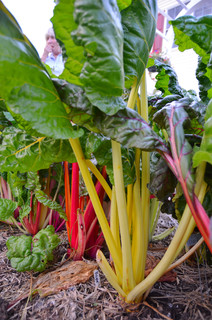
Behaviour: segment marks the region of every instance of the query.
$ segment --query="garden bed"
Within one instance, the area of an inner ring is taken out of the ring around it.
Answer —
[[[34,283],[38,279],[39,273],[30,274],[29,272],[19,273],[12,269],[9,261],[6,256],[6,241],[9,236],[19,234],[18,230],[13,228],[1,223],[0,228],[0,304],[1,320],[9,319],[13,320],[20,319],[34,320],[41,319],[73,319],[108,319],[124,320],[127,319],[172,319],[177,320],[190,319],[195,320],[200,319],[209,320],[212,316],[212,268],[206,264],[199,265],[193,258],[186,263],[175,269],[174,280],[156,283],[148,297],[145,303],[129,306],[122,302],[95,263],[86,261],[93,269],[86,276],[85,269],[82,273],[82,278],[87,276],[90,279],[84,283],[73,284],[68,285],[68,278],[55,293],[42,297],[36,293],[26,302],[29,295],[31,283]],[[65,255],[68,245],[66,231],[62,231],[59,235],[61,239],[61,243],[55,251],[55,260],[49,264],[47,270],[41,275],[46,276],[51,272],[55,274],[63,267],[71,265],[71,261],[64,262]],[[166,249],[167,242],[171,239],[151,243],[149,249],[149,254],[157,258],[161,257]],[[164,215],[159,221],[158,230],[163,231],[163,227],[173,225],[170,217]],[[11,303],[23,296],[25,297],[12,306]],[[9,311],[6,311],[10,305]]]

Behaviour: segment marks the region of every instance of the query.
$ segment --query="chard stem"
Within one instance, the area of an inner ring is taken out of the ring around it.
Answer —
[[[132,219],[133,203],[133,184],[129,184],[131,185],[127,185],[127,210],[128,218],[129,232],[131,236],[132,233]]]
[[[127,302],[140,301],[144,292],[151,288],[154,284],[167,270],[169,266],[174,260],[176,256],[176,252],[180,253],[178,251],[179,246],[183,247],[187,240],[185,236],[190,223],[191,223],[192,215],[188,204],[186,204],[183,215],[177,230],[166,252],[161,260],[158,264],[148,276],[131,291],[128,295],[126,299]],[[195,189],[195,193],[197,194],[200,201],[203,201],[205,192],[201,192],[203,182],[204,172],[204,165],[202,165],[197,172],[197,176]]]
[[[120,249],[121,250],[120,238],[119,227],[119,222],[117,208],[117,204],[115,188],[113,185],[112,193],[111,208],[110,221],[110,225],[111,231],[113,235],[115,241]]]
[[[143,236],[143,247],[142,252],[143,250],[142,264],[141,269],[145,270],[146,259],[149,237],[149,223],[150,217],[149,219],[150,213],[150,193],[148,188],[147,187],[150,181],[150,156],[149,152],[142,151],[142,177],[141,184],[142,182],[141,191],[141,206],[142,214]],[[141,115],[144,120],[148,123],[148,105],[147,96],[146,79],[146,75],[144,71],[141,82]]]
[[[135,286],[135,282],[133,272],[132,256],[131,249],[131,243],[130,239],[128,222],[127,211],[126,199],[124,183],[123,176],[123,172],[121,154],[121,148],[120,144],[112,140],[112,147],[113,167],[116,195],[118,212],[120,229],[121,238],[122,246],[122,254],[123,274],[122,287],[125,293],[129,292]]]
[[[142,295],[151,287],[152,287],[157,280],[165,273],[168,267],[172,262],[174,260],[175,254],[181,241],[189,223],[191,215],[188,205],[187,204],[182,217],[178,228],[166,252],[161,260],[158,264],[149,275],[132,290],[128,295],[126,299],[127,302],[138,302],[142,299]]]
[[[112,257],[117,270],[121,275],[122,273],[122,265],[121,252],[119,251],[115,242],[112,234],[107,220],[99,198],[98,196],[90,174],[83,154],[79,140],[80,139],[69,139],[69,141],[77,159],[78,164],[88,192],[94,208],[97,217],[101,228],[104,235],[104,237]]]
[[[162,205],[162,201],[161,203],[157,198],[153,198],[152,200],[151,198],[150,211],[150,221],[149,236],[149,240],[151,240],[153,236],[160,214],[160,210]]]
[[[137,97],[138,86],[137,83],[137,79],[135,79],[131,89],[130,94],[127,105],[128,108],[134,109],[135,104]]]
[[[105,257],[101,251],[102,250],[98,250],[97,253],[96,258],[97,262],[108,281],[114,288],[119,294],[120,296],[125,297],[126,297],[126,293],[123,291],[118,282],[118,279],[116,275],[110,266]]]
[[[112,194],[112,191],[110,187],[105,179],[96,167],[90,160],[87,159],[85,160],[88,167],[96,177],[97,179],[100,183],[104,189],[111,201]]]
[[[110,221],[110,225],[111,231],[113,235],[115,241],[121,253],[120,231],[119,230],[119,221],[117,208],[117,204],[115,187],[113,185],[112,194],[111,204]],[[122,275],[119,274],[117,270],[116,271],[116,272],[119,284],[121,285],[122,283]]]
[[[145,261],[143,261],[143,251],[144,247],[143,240],[144,242],[143,236],[145,231],[144,228],[142,221],[141,201],[140,190],[140,150],[136,149],[135,163],[136,169],[136,181],[134,185],[133,192],[133,210],[134,214],[133,214],[132,237],[132,250],[133,268],[136,284],[143,280],[144,276],[145,266]]]

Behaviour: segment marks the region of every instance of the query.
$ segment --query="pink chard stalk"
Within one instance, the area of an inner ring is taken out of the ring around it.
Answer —
[[[183,105],[175,102],[163,109],[164,120],[163,125],[169,132],[170,139],[171,154],[166,153],[162,153],[163,158],[164,158],[172,171],[180,183],[187,203],[190,209],[197,226],[205,241],[212,254],[212,246],[209,239],[210,237],[210,232],[209,227],[210,223],[209,218],[202,205],[194,192],[195,181],[194,178],[194,171],[192,167],[192,148],[185,138],[184,133],[183,126],[184,122],[188,120],[188,116],[185,110]],[[155,113],[155,120],[157,118],[160,112],[159,110],[158,115]]]
[[[74,261],[75,260],[81,260],[85,254],[91,258],[95,258],[97,250],[103,245],[104,239],[102,233],[100,233],[99,226],[92,203],[89,197],[79,196],[79,167],[77,163],[72,163],[72,168],[71,193],[70,191],[69,168],[68,162],[64,162],[65,184],[65,192],[66,214],[68,220],[66,223],[67,232],[70,245]],[[95,187],[101,203],[102,205],[105,192],[102,186],[98,180]],[[106,178],[106,168],[104,167],[102,171],[103,178]]]

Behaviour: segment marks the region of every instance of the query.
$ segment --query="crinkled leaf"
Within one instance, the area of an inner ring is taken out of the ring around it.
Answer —
[[[9,199],[0,198],[0,220],[4,221],[8,220],[11,217],[13,217],[15,209],[18,207],[18,204],[15,202]]]
[[[142,150],[151,151],[158,149],[165,151],[167,151],[166,145],[163,141],[140,116],[136,111],[128,108],[121,110],[114,115],[110,116],[106,115],[97,108],[93,107],[87,98],[82,88],[76,86],[60,80],[54,82],[62,101],[71,107],[70,110],[69,116],[72,121],[77,124],[85,127],[89,130],[97,133],[101,133],[106,136],[121,143],[125,148],[134,147],[141,148]]]
[[[22,205],[19,211],[19,218],[22,223],[23,223],[23,218],[29,215],[29,214],[31,210],[30,203],[30,199],[28,199],[28,201]]]
[[[210,102],[208,105],[205,118],[206,122],[205,123],[204,130],[205,128],[204,134],[201,145],[199,151],[195,153],[193,159],[193,163],[194,167],[197,167],[201,162],[205,161],[211,164],[212,164],[212,100],[210,100]]]
[[[184,108],[185,106],[186,111],[189,115],[189,116],[192,121],[196,120],[196,128],[200,129],[199,131],[203,128],[205,121],[205,117],[207,106],[199,101],[193,100],[195,101],[193,101],[189,99],[184,99],[180,100],[179,99],[179,103],[181,101],[185,103]],[[193,127],[193,133],[195,133],[195,127]]]
[[[45,193],[41,190],[36,190],[35,192],[35,196],[36,198],[39,202],[53,210],[57,211],[59,213],[60,217],[66,220],[67,220],[66,214],[65,213],[61,206],[55,201],[54,201]]]
[[[102,96],[98,93],[94,92],[91,98],[91,96],[89,93],[88,96],[89,100],[93,103],[92,104],[96,106],[102,111],[108,115],[112,115],[116,113],[119,110],[126,108],[127,105],[125,101],[120,97],[111,97],[107,96],[107,97]]]
[[[22,178],[18,176],[17,173],[9,172],[8,171],[7,178],[7,183],[8,183],[13,196],[14,197],[18,198],[21,197],[23,191],[22,188],[26,181],[26,177],[25,179],[20,179]]]
[[[175,101],[180,99],[183,97],[180,95],[175,94],[171,95],[168,95],[163,98],[162,97],[158,99],[154,105],[154,107],[158,110],[165,106],[168,103],[172,103],[170,102]]]
[[[0,146],[0,171],[21,171],[19,172],[36,171],[41,169],[48,168],[53,162],[69,161],[70,163],[75,161],[75,157],[68,141],[69,140],[55,140],[51,138],[37,138],[28,134],[23,130],[13,127],[9,127],[4,130],[2,134],[2,142]]]
[[[149,57],[149,53],[152,47],[154,41],[156,28],[157,12],[157,0],[148,1],[150,0],[133,0],[130,6],[125,9],[121,11],[121,19],[124,32],[124,68],[126,81],[131,80],[130,85],[136,77],[137,85],[140,81],[147,64]]]
[[[183,16],[173,21],[170,21],[173,27],[175,35],[175,42],[178,46],[180,51],[183,51],[187,49],[193,49],[197,54],[203,58],[203,63],[208,64],[210,58],[210,54],[212,50],[212,15],[208,15],[198,18],[191,16]]]
[[[44,229],[39,231],[33,238],[33,253],[37,253],[41,252],[46,254],[47,260],[52,260],[53,257],[52,252],[58,245],[60,242],[60,240],[58,236],[55,232],[54,228],[51,224]]]
[[[46,256],[42,252],[36,253],[34,254],[32,249],[31,251],[32,241],[32,237],[30,236],[23,235],[19,237],[13,236],[8,239],[6,243],[8,250],[7,254],[8,260],[9,258],[11,262],[11,266],[19,272],[35,270],[33,271],[43,271],[47,262]]]
[[[101,147],[103,141],[108,140],[108,139],[103,136],[104,135],[93,133],[94,132],[89,132],[86,139],[85,148],[85,156],[89,158],[91,158],[94,153]]]
[[[204,122],[204,118],[206,110],[206,105],[205,105],[201,102],[194,99],[194,100],[188,97],[178,99],[177,102],[179,104],[184,108],[188,115],[188,119],[183,123],[185,133],[186,135],[192,143],[192,147],[196,142],[198,146],[201,139],[204,129],[203,130]],[[168,96],[164,98],[165,101],[168,97],[170,96]]]
[[[7,256],[11,261],[11,266],[20,272],[23,271],[31,271],[31,270],[40,272],[44,270],[47,262],[53,258],[52,252],[54,248],[56,248],[60,241],[58,237],[54,232],[54,226],[48,226],[47,228],[42,230],[38,232],[36,236],[32,240],[32,237],[30,236],[23,235],[19,237],[13,236],[8,239],[6,243],[8,249]]]
[[[199,95],[202,101],[206,103],[210,102],[209,101],[212,97],[212,67],[210,68],[206,67],[208,66],[202,62],[202,58],[199,58],[198,62],[198,66],[196,72],[196,78],[198,79],[199,83]]]
[[[157,81],[155,85],[156,88],[162,92],[164,97],[173,94],[183,96],[183,92],[181,87],[179,85],[177,75],[171,66],[168,65],[159,61],[160,60],[155,60],[155,64],[158,73],[156,77]]]
[[[32,236],[23,235],[19,237],[15,236],[13,236],[9,237],[6,243],[8,249],[7,256],[10,260],[13,256],[15,258],[27,256],[31,253]]]
[[[30,191],[34,191],[36,189],[40,189],[41,187],[41,185],[39,179],[39,174],[36,172],[32,171],[28,171],[27,176],[27,181],[25,185],[26,186],[24,187]]]
[[[29,130],[36,130],[41,135],[49,136],[60,139],[65,139],[79,136],[80,132],[74,131],[69,121],[65,110],[52,83],[52,82],[35,49],[23,34],[19,26],[15,23],[13,18],[0,1],[0,84],[0,95],[5,101],[7,108],[15,119]]]
[[[72,37],[76,45],[83,47],[86,57],[86,61],[81,72],[80,78],[85,88],[87,94],[92,103],[92,95],[96,96],[96,93],[105,96],[121,96],[124,86],[123,53],[123,33],[120,14],[115,0],[108,1],[94,0],[81,0],[79,1],[75,1],[74,19],[78,26],[76,30],[72,32]]]
[[[19,272],[31,271],[32,270],[36,272],[42,272],[45,268],[47,261],[46,256],[41,253],[32,253],[28,256],[24,257],[11,258],[10,260],[11,262],[11,266]]]

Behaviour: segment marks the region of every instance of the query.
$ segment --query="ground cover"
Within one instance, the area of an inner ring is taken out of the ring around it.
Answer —
[[[9,319],[13,320],[24,319],[30,320],[45,319],[79,319],[109,319],[124,320],[151,319],[196,320],[202,319],[207,320],[211,319],[212,313],[212,267],[205,263],[198,264],[198,260],[191,259],[174,270],[166,281],[156,283],[152,289],[146,301],[137,305],[128,305],[121,301],[117,294],[105,278],[95,262],[85,261],[92,268],[89,270],[83,270],[80,274],[81,283],[73,285],[66,280],[65,284],[61,283],[57,292],[50,294],[48,290],[46,292],[47,296],[42,297],[38,294],[34,294],[27,303],[31,284],[35,284],[38,277],[57,274],[62,267],[70,271],[71,260],[64,262],[66,252],[69,245],[65,230],[60,232],[59,236],[62,241],[54,253],[55,258],[48,266],[47,270],[41,274],[37,273],[32,274],[28,272],[18,273],[12,268],[9,261],[6,256],[6,247],[5,243],[9,236],[19,234],[18,230],[5,224],[0,224],[0,304],[1,320]],[[159,259],[163,255],[171,236],[164,240],[150,243],[148,254]],[[162,214],[157,227],[156,232],[160,232],[167,227],[174,226],[177,222],[173,220],[170,215]],[[12,302],[24,296],[26,297],[19,301],[8,309]],[[83,284],[83,275],[89,279]],[[43,288],[47,289],[48,282]],[[62,280],[58,277],[58,283]],[[73,267],[76,271],[78,266]]]

